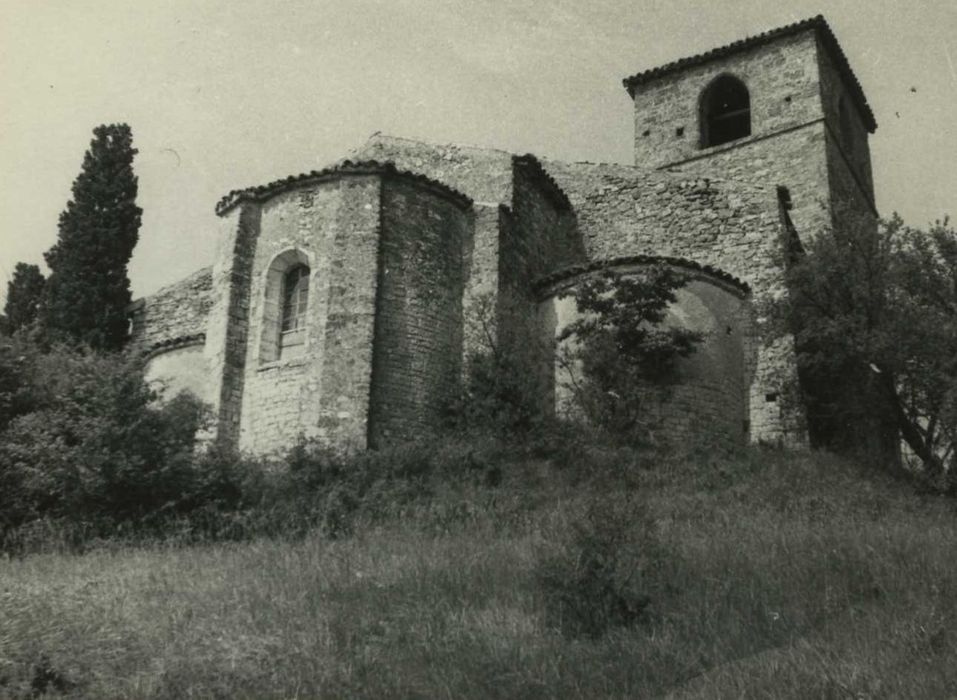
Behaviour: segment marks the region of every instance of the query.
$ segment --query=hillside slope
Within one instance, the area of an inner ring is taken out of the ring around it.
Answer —
[[[952,502],[915,494],[911,488],[827,456],[754,450],[726,458],[696,454],[682,459],[592,447],[552,454],[469,447],[447,452],[445,459],[463,461],[459,475],[406,484],[412,497],[379,499],[394,504],[359,517],[349,538],[312,534],[297,540],[141,548],[102,548],[82,556],[47,554],[0,562],[0,695],[109,698],[375,698],[894,697],[957,697],[957,515]],[[643,603],[598,630],[568,627],[571,611],[607,613],[606,597]]]

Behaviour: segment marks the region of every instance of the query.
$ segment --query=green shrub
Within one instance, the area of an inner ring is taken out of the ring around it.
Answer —
[[[163,404],[143,379],[141,362],[119,354],[100,354],[61,347],[43,353],[23,345],[18,365],[24,370],[19,379],[20,406],[0,434],[0,537],[29,522],[42,519],[60,522],[69,530],[80,530],[102,536],[166,512],[176,512],[182,505],[183,494],[194,493],[198,479],[192,454],[195,433],[206,421],[206,409],[196,398],[184,393]]]
[[[584,280],[567,294],[573,296],[581,316],[563,330],[560,339],[574,341],[560,348],[558,359],[569,378],[567,383],[579,412],[588,422],[614,440],[628,444],[646,443],[651,433],[650,414],[646,405],[649,397],[655,395],[659,401],[667,397],[668,391],[677,379],[678,361],[692,355],[704,338],[703,334],[685,328],[668,326],[664,323],[669,306],[677,301],[676,293],[689,279],[664,265],[655,265],[626,274],[607,269]]]
[[[0,337],[0,434],[15,417],[27,413],[35,407],[36,399],[29,384],[29,378],[34,374],[33,366],[36,356],[32,345],[21,333],[10,337]]]
[[[468,489],[474,486],[493,488],[501,481],[497,444],[474,439],[463,441],[452,440],[411,442],[392,446],[379,450],[343,455],[316,443],[302,443],[293,449],[275,472],[274,478],[280,485],[272,495],[291,516],[285,532],[301,531],[316,528],[332,538],[348,536],[360,522],[373,525],[392,519],[405,517],[414,511],[419,516],[429,509],[429,504],[443,491],[443,498],[449,498],[448,489]]]

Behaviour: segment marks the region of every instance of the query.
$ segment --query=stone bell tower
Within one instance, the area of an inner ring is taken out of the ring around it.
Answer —
[[[835,37],[823,17],[818,16],[628,77],[623,83],[634,101],[636,165],[681,172],[764,187],[768,201],[777,196],[784,242],[782,253],[794,253],[825,229],[875,228],[877,221],[868,137],[878,126],[861,87]],[[770,419],[795,426],[806,423],[812,443],[830,444],[834,437],[868,447],[885,442],[893,450],[893,431],[879,415],[848,438],[850,426],[835,426],[830,415],[814,414],[815,401],[781,402],[775,392],[751,396],[752,407],[759,404]],[[779,298],[785,287],[783,266],[750,258],[739,261],[741,275],[763,277],[754,285],[755,309],[760,308],[761,298]],[[834,400],[832,384],[797,368],[802,397],[826,402]],[[784,363],[778,359],[794,353],[782,345],[775,353],[765,353],[770,371],[780,370]],[[759,317],[756,342],[767,344]],[[870,379],[863,375],[854,380],[862,388]]]
[[[636,166],[703,172],[717,177],[779,187],[798,235],[804,240],[824,227],[849,224],[853,220],[871,222],[877,220],[867,135],[876,129],[875,118],[839,44],[823,17],[818,16],[631,76],[623,82],[634,102]]]

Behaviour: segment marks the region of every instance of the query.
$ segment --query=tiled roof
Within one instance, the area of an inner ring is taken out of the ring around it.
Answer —
[[[142,353],[145,359],[150,359],[158,355],[171,350],[179,348],[204,344],[206,337],[206,333],[196,333],[194,334],[184,335],[166,339],[152,344],[148,347],[143,349]]]
[[[750,288],[747,283],[732,275],[718,268],[680,257],[649,255],[642,254],[595,261],[587,263],[570,266],[537,279],[533,284],[538,293],[543,293],[547,288],[573,277],[612,267],[631,265],[645,265],[664,264],[713,277],[734,287],[743,294],[750,294]]]
[[[243,201],[265,201],[282,192],[310,184],[327,181],[343,175],[383,174],[409,179],[448,197],[464,209],[472,205],[472,199],[445,184],[422,175],[398,169],[391,161],[380,162],[375,160],[357,161],[346,160],[333,166],[320,170],[289,177],[263,185],[239,190],[233,190],[219,200],[215,208],[216,214],[222,216]]]
[[[835,36],[823,16],[819,15],[812,18],[761,33],[706,52],[682,59],[651,69],[636,74],[624,79],[623,83],[630,96],[634,97],[636,86],[666,74],[704,63],[748,49],[768,43],[781,37],[792,35],[808,30],[814,30],[824,46],[828,51],[847,86],[848,91],[857,103],[867,128],[871,132],[875,132],[877,125],[873,112],[868,104],[862,88]]]

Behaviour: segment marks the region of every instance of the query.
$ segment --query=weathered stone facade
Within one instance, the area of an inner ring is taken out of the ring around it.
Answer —
[[[214,266],[133,306],[133,340],[150,358],[150,371],[205,396],[214,407],[219,438],[257,453],[286,448],[303,435],[346,448],[362,448],[423,435],[437,424],[439,410],[460,380],[468,355],[488,340],[524,350],[525,370],[546,378],[541,399],[545,407],[563,406],[562,389],[554,369],[554,338],[576,313],[560,292],[597,268],[611,267],[626,272],[657,262],[677,266],[691,276],[668,320],[706,333],[705,345],[681,368],[682,382],[657,409],[666,437],[686,443],[706,432],[719,442],[778,441],[800,445],[808,439],[801,406],[780,399],[797,381],[793,340],[770,337],[759,311],[765,301],[784,295],[784,247],[833,225],[873,224],[876,214],[867,137],[877,126],[859,85],[825,21],[817,17],[625,79],[625,86],[635,105],[635,166],[557,162],[488,149],[438,145],[375,134],[346,161],[324,170],[229,194],[218,204],[220,247]],[[705,98],[712,85],[731,80],[745,92],[746,108],[715,115]],[[704,123],[717,118],[746,119],[747,131],[713,143]],[[301,288],[294,308],[289,273],[299,270]]]

